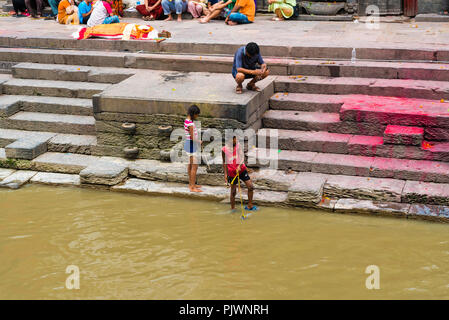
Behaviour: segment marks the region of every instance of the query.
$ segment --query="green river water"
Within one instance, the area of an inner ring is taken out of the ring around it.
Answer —
[[[48,187],[31,185],[18,190],[0,190],[0,299],[350,299],[449,299],[449,225],[401,219],[343,215],[325,212],[264,207],[243,223],[237,214],[230,214],[228,205],[206,201],[137,195],[85,189]],[[368,290],[365,285],[366,277],[365,270],[368,265],[377,265],[380,271],[380,290]],[[80,290],[66,289],[66,268],[70,265],[78,266]]]

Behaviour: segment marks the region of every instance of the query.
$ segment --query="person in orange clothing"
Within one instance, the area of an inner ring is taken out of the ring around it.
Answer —
[[[58,8],[58,14],[57,19],[60,24],[79,24],[79,22],[78,9],[73,0],[67,1],[69,0],[63,0],[59,3]]]
[[[237,0],[236,4],[227,18],[226,17],[225,23],[232,26],[232,25],[252,23],[255,17],[255,9],[256,11],[254,0]]]

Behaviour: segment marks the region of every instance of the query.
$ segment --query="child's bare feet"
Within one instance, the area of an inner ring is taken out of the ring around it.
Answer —
[[[163,21],[171,21],[172,20],[172,16],[170,15]]]
[[[206,19],[208,18],[202,18],[198,21],[202,24],[204,24],[210,22]]]
[[[201,189],[203,187],[200,185],[195,185],[194,187],[198,189]]]
[[[199,189],[193,186],[194,187],[189,187],[190,192],[197,192],[198,193],[203,191]]]
[[[236,89],[236,93],[238,94],[242,94],[242,88],[243,90],[242,86],[237,86]]]
[[[177,18],[178,23],[179,22],[182,22],[182,17],[180,13]]]

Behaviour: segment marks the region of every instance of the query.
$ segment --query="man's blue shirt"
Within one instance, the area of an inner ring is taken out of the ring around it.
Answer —
[[[256,70],[257,64],[261,65],[264,64],[264,60],[260,54],[257,54],[252,57],[247,56],[245,46],[241,46],[236,52],[234,58],[232,71],[232,75],[235,77],[239,68],[242,68],[252,70]]]

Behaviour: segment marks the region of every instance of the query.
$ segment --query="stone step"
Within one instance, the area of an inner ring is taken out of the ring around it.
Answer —
[[[33,78],[34,75],[50,79],[61,77],[66,78],[70,75],[89,79],[88,81],[115,83],[127,75],[120,72],[115,75],[105,70],[95,75],[97,67],[108,67],[112,65],[119,67],[113,69],[128,68],[162,70],[172,71],[229,73],[232,66],[234,51],[225,54],[218,52],[202,53],[189,53],[184,50],[152,53],[115,52],[111,51],[106,53],[99,51],[65,50],[10,48],[0,48],[0,61],[69,65],[76,66],[69,69],[59,66],[60,75],[56,74],[52,75],[44,67],[26,66],[13,67],[13,71],[19,78]],[[359,60],[353,65],[350,60],[307,60],[303,59],[270,57],[266,52],[263,56],[270,67],[271,75],[290,75],[294,79],[302,79],[306,76],[347,77],[389,79],[406,79],[444,81],[449,81],[449,64],[440,63],[371,61]],[[91,68],[93,76],[80,66],[96,66]],[[183,52],[183,54],[174,54],[168,52]],[[290,57],[286,53],[283,57]],[[103,78],[108,80],[98,80]]]
[[[47,113],[27,112],[19,112],[6,119],[0,119],[0,124],[3,128],[36,131],[40,131],[75,134],[95,134],[95,120],[93,116],[83,116]]]
[[[289,75],[299,75],[297,79],[299,79],[303,76],[347,77],[364,78],[393,79],[411,79],[420,80],[449,81],[449,64],[440,63],[406,62],[376,61],[357,60],[355,64],[348,60],[325,61],[321,60],[296,60],[290,62]]]
[[[300,93],[277,92],[270,99],[270,109],[279,110],[291,110],[313,112],[325,112],[338,113],[344,102],[344,96],[340,95],[314,94]]]
[[[374,136],[364,136],[348,134],[333,133],[325,131],[311,131],[287,130],[277,129],[278,144],[280,150],[310,151],[315,152],[359,155],[369,157],[377,157],[407,159],[420,160],[443,161],[449,162],[449,143],[425,142],[418,146],[410,146],[390,144],[385,144],[382,137]],[[270,138],[274,134],[270,129],[260,129],[258,132],[259,139],[263,139],[269,146]]]
[[[263,127],[268,128],[292,130],[311,131],[326,131],[334,133],[365,135],[382,135],[385,129],[386,125],[375,125],[369,122],[363,123],[352,121],[341,121],[339,113],[309,112],[285,110],[269,110],[263,115],[262,119]]]
[[[340,115],[337,113],[309,112],[282,110],[268,110],[263,116],[263,126],[267,128],[298,130],[305,130],[328,131],[330,128],[340,124]]]
[[[412,145],[417,146],[422,145],[424,133],[424,129],[420,127],[412,127],[404,126],[388,125],[384,133],[383,139],[384,143],[392,144],[405,145]]]
[[[111,84],[99,83],[94,83],[67,81],[41,80],[26,79],[10,79],[2,84],[3,94],[14,95],[50,96],[56,97],[79,98],[91,99],[93,95],[99,93],[108,88]]]
[[[353,155],[329,153],[322,153],[303,151],[260,149],[252,148],[248,153],[248,165],[256,167],[264,167],[277,168],[281,170],[290,170],[302,172],[313,172],[329,174],[335,174],[383,178],[391,178],[403,180],[410,180],[441,183],[449,183],[449,162],[417,160],[400,159],[377,157],[370,157]]]
[[[441,99],[449,99],[449,82],[421,80],[401,79],[382,79],[368,78],[346,77],[334,77],[304,76],[299,78],[295,76],[277,76],[275,83],[275,92],[301,93],[318,94],[358,94],[376,96],[384,96],[440,100]]]
[[[9,116],[19,111],[39,112],[78,115],[93,115],[92,100],[90,99],[67,98],[43,96],[26,96],[4,95],[0,97],[0,116]]]
[[[73,153],[91,155],[93,149],[97,144],[97,137],[93,135],[85,135],[63,134],[57,134],[53,137],[47,141],[47,150],[50,152]]]
[[[120,82],[135,74],[138,71],[134,69],[124,68],[99,67],[70,65],[62,64],[52,64],[30,63],[23,62],[25,63],[18,63],[12,67],[12,73],[14,78],[31,79],[36,79],[62,81],[94,82],[103,83],[112,83],[112,84]]]
[[[429,127],[440,128],[449,128],[449,105],[444,98],[436,100],[410,99],[399,98],[393,99],[389,97],[376,97],[376,99],[360,99],[356,97],[346,99],[340,110],[340,116],[341,120],[346,121],[369,122],[378,125],[388,125],[411,126],[424,127],[426,131]]]
[[[288,150],[307,151],[327,153],[348,154],[375,157],[394,158],[420,160],[442,161],[449,162],[449,143],[430,142],[424,141],[420,146],[385,144],[382,137],[374,136],[367,136],[333,133],[325,131],[311,131],[289,130],[277,129],[278,144],[279,150]],[[269,146],[270,140],[270,136],[273,136],[272,129],[260,129],[258,132],[259,139],[263,139]]]

